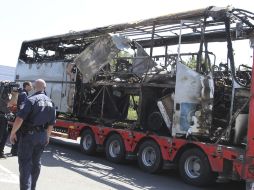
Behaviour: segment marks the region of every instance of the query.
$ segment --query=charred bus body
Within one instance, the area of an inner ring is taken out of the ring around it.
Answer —
[[[189,12],[170,15],[142,21],[132,24],[123,24],[30,41],[23,42],[17,66],[16,81],[32,80],[39,77],[44,78],[49,85],[48,93],[58,106],[58,111],[91,122],[100,122],[107,125],[114,126],[121,125],[149,130],[168,135],[196,134],[205,135],[214,140],[220,135],[225,136],[225,128],[238,128],[239,119],[247,123],[249,90],[251,75],[250,67],[243,65],[236,68],[233,53],[232,40],[249,39],[253,34],[253,14],[246,11],[235,9],[221,9],[214,7]],[[216,55],[209,51],[209,43],[225,41],[228,48],[223,50],[227,55],[226,62],[219,65],[215,64]],[[190,48],[187,52],[181,52],[181,48],[186,44],[198,44],[199,48],[197,52],[192,52]],[[128,121],[128,111],[131,105],[137,117],[136,121]],[[168,53],[169,46],[178,45],[177,52]],[[192,68],[188,67],[189,60],[193,60]],[[232,136],[231,131],[227,130],[227,137]],[[185,62],[184,56],[192,58]],[[237,143],[240,137],[233,137]],[[241,109],[237,116],[234,116],[239,109]],[[246,104],[245,108],[241,108],[242,104]]]
[[[230,8],[207,7],[209,8],[162,16],[137,22],[115,25],[23,42],[20,53],[16,71],[16,81],[20,82],[40,78],[45,79],[48,85],[47,93],[53,100],[58,108],[59,117],[70,121],[102,126],[109,128],[138,131],[163,137],[169,137],[168,143],[172,146],[172,141],[184,140],[188,139],[197,143],[202,142],[200,146],[205,152],[204,143],[210,143],[214,145],[230,145],[248,150],[248,136],[250,137],[250,126],[254,124],[249,121],[250,97],[252,66],[241,63],[234,57],[237,51],[242,55],[251,48],[247,45],[246,50],[234,45],[235,42],[249,40],[253,48],[254,26],[254,14],[245,10]],[[171,160],[175,159],[177,149],[172,148],[167,159]],[[67,127],[54,128],[67,133]],[[214,170],[219,170],[217,166],[210,164]],[[179,141],[179,149],[185,143]],[[83,132],[80,128],[76,136]]]

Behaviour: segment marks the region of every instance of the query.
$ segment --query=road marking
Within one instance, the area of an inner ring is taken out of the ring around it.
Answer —
[[[0,182],[8,183],[19,184],[19,176],[16,174],[12,172],[6,168],[1,165],[0,166]]]

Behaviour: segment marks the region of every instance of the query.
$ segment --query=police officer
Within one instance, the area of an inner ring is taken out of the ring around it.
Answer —
[[[55,110],[53,103],[50,98],[46,96],[44,91],[46,87],[45,81],[41,79],[35,80],[34,86],[36,93],[31,96],[29,96],[22,109],[18,112],[11,133],[10,140],[13,145],[17,139],[16,133],[19,128],[21,129],[21,135],[19,143],[18,156],[19,167],[20,177],[20,190],[35,190],[36,185],[40,172],[41,164],[40,159],[42,154],[45,147],[49,142],[49,138],[54,124],[56,115]]]
[[[23,84],[23,90],[19,93],[17,101],[17,111],[18,111],[24,106],[24,102],[26,101],[28,94],[32,89],[32,83],[28,81],[25,81]],[[17,136],[17,141],[12,145],[11,152],[12,156],[17,156],[18,144],[19,139],[20,135],[20,133],[18,130],[16,134]]]

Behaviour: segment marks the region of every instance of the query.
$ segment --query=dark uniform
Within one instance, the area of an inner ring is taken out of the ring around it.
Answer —
[[[19,93],[17,103],[17,108],[19,111],[22,107],[22,104],[23,106],[25,101],[26,101],[28,94],[28,92],[24,89]]]
[[[1,98],[0,96],[0,158],[4,158],[4,149],[8,136],[8,122],[6,114],[8,114],[10,112],[8,108],[7,109],[7,105],[10,99],[9,98],[9,94],[6,92],[4,92],[0,94]]]
[[[55,109],[51,99],[46,96],[43,92],[38,92],[28,98],[24,105],[24,108],[20,110],[16,115],[24,120],[22,125],[20,129],[21,131],[21,135],[19,143],[18,156],[20,176],[20,190],[34,190],[36,186],[36,183],[40,173],[41,164],[40,159],[44,149],[47,142],[47,133],[46,129],[48,125],[53,125],[55,122]]]
[[[5,157],[4,154],[4,149],[8,136],[8,121],[6,117],[6,114],[2,112],[0,112],[0,158],[4,158]]]
[[[17,110],[19,111],[22,107],[27,99],[28,93],[24,88],[19,94],[18,96],[17,105]],[[20,131],[17,131],[16,136],[17,134],[17,142],[16,140],[15,144],[12,145],[11,152],[12,155],[15,156],[17,155],[18,148],[18,144],[20,137]]]

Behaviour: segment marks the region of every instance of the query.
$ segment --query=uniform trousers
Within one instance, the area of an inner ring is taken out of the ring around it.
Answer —
[[[19,168],[20,176],[20,190],[35,190],[37,181],[40,173],[41,167],[41,156],[46,145],[47,141],[47,134],[45,130],[43,131],[35,131],[21,132],[19,144],[18,155]]]
[[[19,130],[16,132],[17,140],[14,144],[12,144],[11,150],[11,154],[16,155],[17,155],[18,149],[18,145],[21,133],[20,134],[20,130]]]
[[[1,114],[0,112],[0,154],[3,154],[4,153],[4,149],[8,136],[8,121],[4,114]]]

